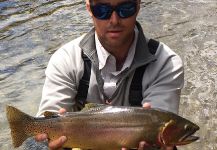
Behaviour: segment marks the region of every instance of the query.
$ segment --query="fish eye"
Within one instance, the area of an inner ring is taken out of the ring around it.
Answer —
[[[184,127],[185,130],[190,130],[191,128],[187,123]]]

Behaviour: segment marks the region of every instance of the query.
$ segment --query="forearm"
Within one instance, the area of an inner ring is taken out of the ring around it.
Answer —
[[[42,97],[37,116],[38,116],[42,115],[44,111],[49,111],[58,112],[60,108],[64,108],[68,111],[72,111],[72,107],[74,104],[74,98],[76,94],[76,90],[71,83],[69,83],[65,81],[63,81],[64,79],[61,79],[62,81],[53,79],[51,79],[47,77],[45,81],[42,93]]]

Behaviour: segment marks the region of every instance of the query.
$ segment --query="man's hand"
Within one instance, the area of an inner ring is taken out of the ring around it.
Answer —
[[[147,109],[151,108],[151,104],[149,103],[145,103],[144,102],[143,107]]]
[[[62,148],[63,145],[67,140],[66,136],[62,136],[57,139],[53,141],[50,141],[48,145],[49,146],[49,150],[56,150]],[[49,140],[48,139],[48,138],[47,134],[45,134],[41,133],[43,134],[39,134],[35,136],[35,140],[40,142],[41,141]],[[63,114],[67,111],[66,110],[62,108],[59,110],[59,114]]]

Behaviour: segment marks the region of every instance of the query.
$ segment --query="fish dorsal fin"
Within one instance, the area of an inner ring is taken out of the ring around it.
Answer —
[[[90,111],[90,110],[94,111],[101,110],[109,106],[104,104],[91,103],[87,103],[86,105],[85,103],[85,107],[80,111]]]
[[[54,118],[59,117],[58,113],[47,111],[45,111],[43,115],[44,115],[45,118]]]
[[[164,145],[170,146],[168,145],[170,145],[172,140],[173,140],[171,134],[175,134],[173,132],[176,128],[176,122],[173,120],[168,121],[170,122],[165,123],[165,124],[161,131],[160,135],[161,143]]]
[[[87,108],[91,109],[90,108],[103,107],[108,107],[108,105],[95,103],[89,103],[85,104],[85,107],[83,107],[89,109]]]

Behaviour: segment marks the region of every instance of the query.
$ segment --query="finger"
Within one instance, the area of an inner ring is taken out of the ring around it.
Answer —
[[[127,150],[127,148],[123,148],[120,150]]]
[[[47,140],[48,136],[47,138],[47,134],[39,134],[34,137],[36,141],[40,142],[41,141]]]
[[[62,108],[59,109],[59,114],[61,114],[61,115],[65,113],[66,113],[66,109]]]
[[[63,145],[67,140],[66,136],[61,136],[59,139],[49,142],[49,146],[50,150],[55,150],[61,148]]]
[[[146,102],[143,104],[144,109],[145,108],[151,108],[151,104]]]
[[[166,147],[163,149],[168,150],[173,150],[175,148],[173,147]]]
[[[140,142],[139,145],[138,150],[144,150],[151,147],[150,146],[150,145],[144,141]]]

